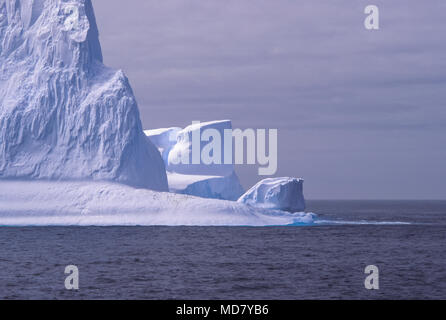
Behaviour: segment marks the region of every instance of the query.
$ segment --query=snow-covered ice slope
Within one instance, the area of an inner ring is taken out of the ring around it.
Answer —
[[[164,164],[156,148],[148,141],[143,132],[137,104],[128,80],[123,72],[110,69],[102,65],[102,54],[91,0],[0,0],[0,179],[50,179],[67,180],[74,179],[111,180],[134,186],[168,191]]]
[[[244,190],[235,171],[233,164],[192,164],[192,148],[193,134],[198,134],[199,138],[203,132],[208,129],[218,131],[223,139],[225,129],[232,129],[232,124],[230,120],[220,120],[200,123],[191,125],[183,129],[175,127],[150,130],[146,130],[145,133],[148,137],[158,148],[166,165],[169,185],[169,190],[172,192],[197,196],[205,198],[209,198],[229,200],[236,200],[243,194]],[[221,163],[224,163],[224,150],[222,150],[221,159]],[[200,152],[206,144],[202,141]],[[181,159],[187,159],[187,163],[183,163]]]
[[[262,180],[245,193],[238,201],[240,203],[244,203],[256,207],[276,209],[293,212],[304,211],[305,209],[305,202],[303,192],[303,179],[285,177],[280,178],[270,178]]]
[[[301,213],[293,214],[281,211],[254,208],[237,202],[201,198],[164,192],[157,192],[145,189],[138,189],[120,184],[107,182],[91,182],[0,181],[0,225],[14,226],[33,225],[134,225],[158,225],[231,226],[303,225],[314,224],[314,215],[309,213]]]

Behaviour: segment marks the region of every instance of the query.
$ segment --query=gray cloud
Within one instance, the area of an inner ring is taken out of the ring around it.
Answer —
[[[371,1],[355,0],[301,0],[184,0],[134,0],[126,3],[116,0],[94,0],[106,65],[124,69],[129,77],[138,100],[144,125],[149,128],[188,124],[193,120],[232,119],[236,127],[263,127],[279,129],[279,175],[303,176],[306,180],[306,194],[308,198],[446,198],[446,147],[446,89],[446,44],[444,40],[446,3],[440,0],[420,1],[394,0],[375,0],[381,11],[381,30],[373,32],[363,29],[364,9]],[[249,186],[259,179],[254,168],[239,168],[244,184]]]

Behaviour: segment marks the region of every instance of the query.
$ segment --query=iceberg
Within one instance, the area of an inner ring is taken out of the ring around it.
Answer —
[[[242,203],[255,207],[275,209],[293,212],[301,212],[305,210],[305,202],[303,192],[303,179],[285,177],[281,178],[270,178],[262,180],[245,193],[237,202]]]
[[[210,198],[236,201],[244,192],[237,175],[233,164],[224,164],[224,151],[221,156],[221,164],[192,164],[192,147],[193,135],[204,131],[208,129],[217,130],[223,138],[225,129],[232,129],[232,124],[230,120],[220,120],[193,124],[183,129],[177,127],[146,130],[145,133],[151,141],[158,149],[165,163],[167,174],[169,190],[176,193],[192,195],[205,198]],[[200,151],[203,147],[202,143]]]
[[[163,160],[155,147],[144,135],[136,101],[128,80],[122,71],[104,67],[101,48],[91,0],[58,1],[54,0],[0,0],[0,179],[91,180],[107,180],[160,191],[168,191],[167,178]]]
[[[188,225],[235,226],[304,225],[313,224],[315,217],[309,213],[294,214],[280,210],[257,207],[234,201],[207,199],[168,192],[168,174],[171,188],[180,193],[196,194],[205,197],[236,198],[243,192],[232,165],[212,166],[185,166],[174,164],[180,150],[191,150],[185,138],[200,127],[172,128],[149,132],[149,139],[143,132],[137,104],[128,80],[122,71],[110,69],[103,64],[100,43],[91,0],[0,0],[0,225],[8,226],[55,225]],[[201,125],[221,130],[232,125],[227,121],[217,121]],[[166,137],[176,136],[172,144]]]

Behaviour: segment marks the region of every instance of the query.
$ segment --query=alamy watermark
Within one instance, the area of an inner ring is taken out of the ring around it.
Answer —
[[[66,3],[63,7],[63,13],[66,17],[63,23],[63,29],[66,31],[76,30],[79,24],[80,16],[78,4],[72,3]],[[364,12],[367,16],[364,21],[364,27],[368,30],[380,30],[380,14],[378,6],[374,5],[369,5],[365,7]],[[1,13],[0,16],[1,19]]]
[[[364,10],[364,12],[367,16],[364,21],[364,25],[367,30],[379,30],[380,26],[379,15],[379,8],[375,5],[368,5]]]
[[[368,276],[365,278],[364,285],[367,290],[379,290],[379,270],[377,266],[373,265],[368,265],[365,269],[364,273]]]
[[[364,285],[367,290],[380,290],[379,277],[379,270],[377,266],[373,265],[367,265],[363,273],[367,275],[364,281]],[[64,283],[66,290],[79,290],[79,270],[77,266],[73,265],[68,265],[65,269],[65,273],[67,276]]]
[[[278,129],[230,129],[218,130],[214,128],[209,128],[201,129],[199,121],[193,121],[191,126],[197,129],[191,130],[191,134],[185,134],[178,137],[175,134],[168,137],[171,142],[180,142],[191,147],[189,148],[180,149],[180,155],[169,160],[172,164],[177,165],[181,164],[188,165],[228,165],[235,164],[240,165],[245,164],[252,165],[259,164],[258,174],[264,176],[274,175],[277,171],[278,159]]]
[[[70,3],[67,3],[63,8],[63,13],[66,17],[64,21],[63,22],[63,30],[66,31],[70,31],[75,30],[78,28],[80,17],[79,9],[78,5]]]
[[[68,275],[65,279],[64,285],[66,290],[79,290],[79,270],[77,266],[74,265],[70,265],[65,268],[65,274]]]

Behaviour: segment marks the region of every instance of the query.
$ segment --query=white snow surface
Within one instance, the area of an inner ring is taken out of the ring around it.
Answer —
[[[293,212],[304,211],[305,209],[305,202],[303,194],[303,179],[285,177],[280,178],[270,178],[262,180],[245,193],[238,201],[240,203],[244,203],[251,206],[265,208],[276,209]]]
[[[45,179],[62,180],[77,179],[106,180],[124,183],[132,186],[164,191],[168,190],[164,164],[157,150],[144,135],[136,101],[128,80],[122,71],[111,70],[103,65],[101,48],[91,0],[0,0],[0,179]],[[78,24],[66,25],[73,13],[73,6],[79,8]]]
[[[170,226],[183,225],[206,226],[260,226],[283,225],[310,225],[314,223],[316,217],[310,213],[298,213],[294,214],[282,211],[257,208],[231,201],[205,199],[191,196],[135,188],[117,183],[88,181],[82,182],[25,181],[0,181],[0,225],[7,226],[36,226],[61,225],[98,226],[121,225],[166,225]]]

